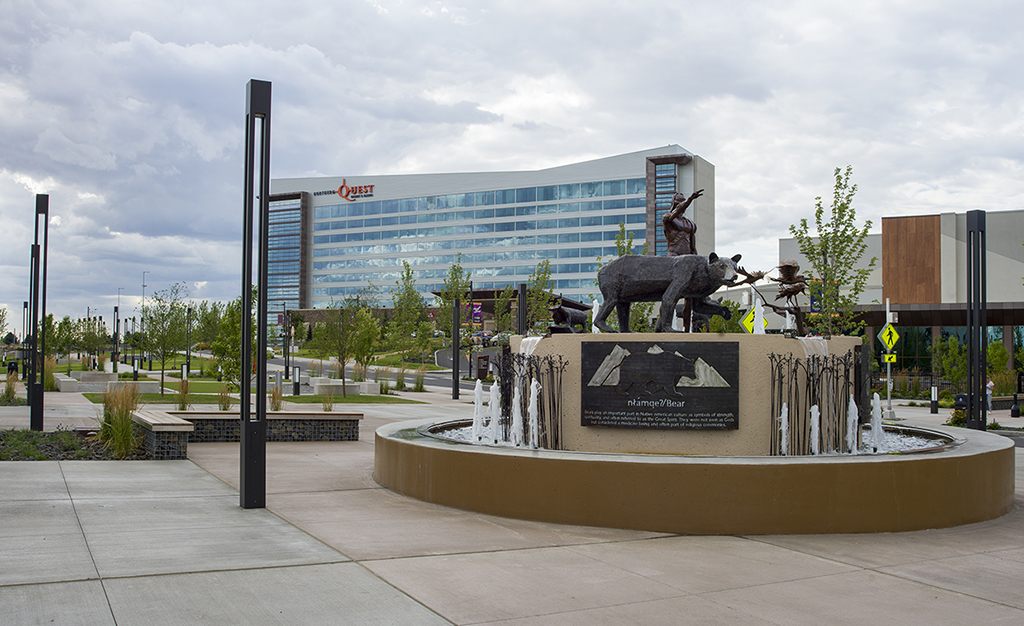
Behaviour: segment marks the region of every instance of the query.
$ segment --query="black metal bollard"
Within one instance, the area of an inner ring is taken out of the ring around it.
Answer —
[[[1013,403],[1010,410],[1010,417],[1016,418],[1020,417],[1020,409],[1018,401],[1018,393],[1015,392],[1013,395]]]

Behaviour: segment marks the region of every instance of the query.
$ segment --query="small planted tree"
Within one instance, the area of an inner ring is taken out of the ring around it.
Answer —
[[[556,299],[551,293],[552,287],[551,275],[552,271],[550,260],[545,259],[536,265],[527,282],[527,332],[537,332],[539,326],[550,319],[551,315],[550,310]]]
[[[873,256],[866,267],[858,269],[857,265],[867,249],[866,238],[872,224],[870,220],[862,226],[857,226],[856,213],[852,204],[858,186],[850,183],[852,165],[843,170],[836,168],[834,172],[835,180],[832,202],[827,214],[820,196],[816,198],[814,235],[806,219],[801,219],[799,225],[790,227],[791,234],[796,238],[801,252],[811,265],[806,274],[811,295],[819,304],[821,312],[808,315],[807,324],[810,330],[827,337],[844,332],[854,334],[864,327],[864,321],[856,318],[854,311],[877,259]]]
[[[164,395],[164,386],[166,364],[168,360],[174,358],[178,352],[186,347],[186,306],[184,302],[187,292],[184,283],[177,283],[164,290],[155,293],[146,308],[146,328],[147,344],[150,351],[161,362],[161,395]]]
[[[222,379],[234,390],[240,389],[243,372],[241,368],[242,363],[241,344],[241,317],[242,313],[241,296],[226,306],[220,318],[220,330],[211,348],[212,354],[216,359],[221,372]],[[256,346],[256,322],[254,318],[250,325],[251,332],[250,345]],[[254,289],[251,297],[255,303],[256,293]],[[251,310],[255,311],[257,307],[253,306]]]

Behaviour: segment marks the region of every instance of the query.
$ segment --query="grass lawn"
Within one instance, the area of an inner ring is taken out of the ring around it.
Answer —
[[[340,404],[425,404],[425,402],[394,396],[366,395],[349,395],[345,397],[338,395],[333,397],[333,402],[335,405]],[[318,395],[310,395],[308,396],[284,396],[284,401],[300,404],[316,404],[318,405],[322,403],[322,397]]]
[[[424,404],[424,402],[393,396],[365,395],[350,395],[343,397],[339,396],[333,396],[333,404]],[[158,394],[140,394],[140,406],[160,404],[174,405],[178,402],[175,393],[167,393],[162,396]],[[189,405],[216,405],[218,396],[214,394],[189,394]],[[301,404],[313,404],[320,405],[322,401],[321,396],[307,395],[309,396],[284,396],[283,401]],[[83,393],[85,397],[95,404],[103,404],[103,393]],[[232,405],[240,404],[238,398],[231,398]]]
[[[200,379],[189,379],[189,389],[190,393],[205,394],[203,393],[216,394],[223,388],[227,388],[227,383]],[[164,387],[177,390],[180,384],[180,380],[176,378],[165,377]]]
[[[161,396],[160,394],[140,394],[140,406],[155,404],[177,404],[177,399],[176,394],[169,392]],[[218,395],[214,394],[193,394],[189,393],[188,402],[193,405],[200,404],[208,404],[213,405],[217,404]],[[103,404],[103,393],[84,393],[83,395],[94,404]],[[238,399],[233,397],[231,400],[233,404],[238,404]]]

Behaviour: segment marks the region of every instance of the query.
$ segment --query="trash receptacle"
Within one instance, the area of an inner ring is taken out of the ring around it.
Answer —
[[[954,402],[954,410],[962,410],[966,411],[968,408],[968,402],[969,394],[965,393],[961,393],[956,395]]]

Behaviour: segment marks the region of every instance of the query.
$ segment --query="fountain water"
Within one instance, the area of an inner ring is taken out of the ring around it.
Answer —
[[[782,406],[779,418],[780,424],[780,454],[785,456],[789,454],[789,430],[788,407],[785,401]]]
[[[818,455],[820,452],[820,411],[818,405],[812,405],[810,409],[810,422],[811,444],[811,455]]]
[[[500,439],[499,428],[499,424],[501,412],[501,398],[500,389],[497,382],[493,382],[491,386],[488,406],[490,414],[490,420],[489,424],[490,430],[490,436],[489,441],[492,445],[497,443]]]
[[[541,386],[536,379],[532,379],[530,389],[530,397],[528,407],[529,445],[530,448],[535,449],[539,448],[539,429],[538,400],[541,389]]]
[[[483,439],[483,388],[481,380],[477,378],[474,396],[474,411],[472,427],[472,441],[480,443]]]

